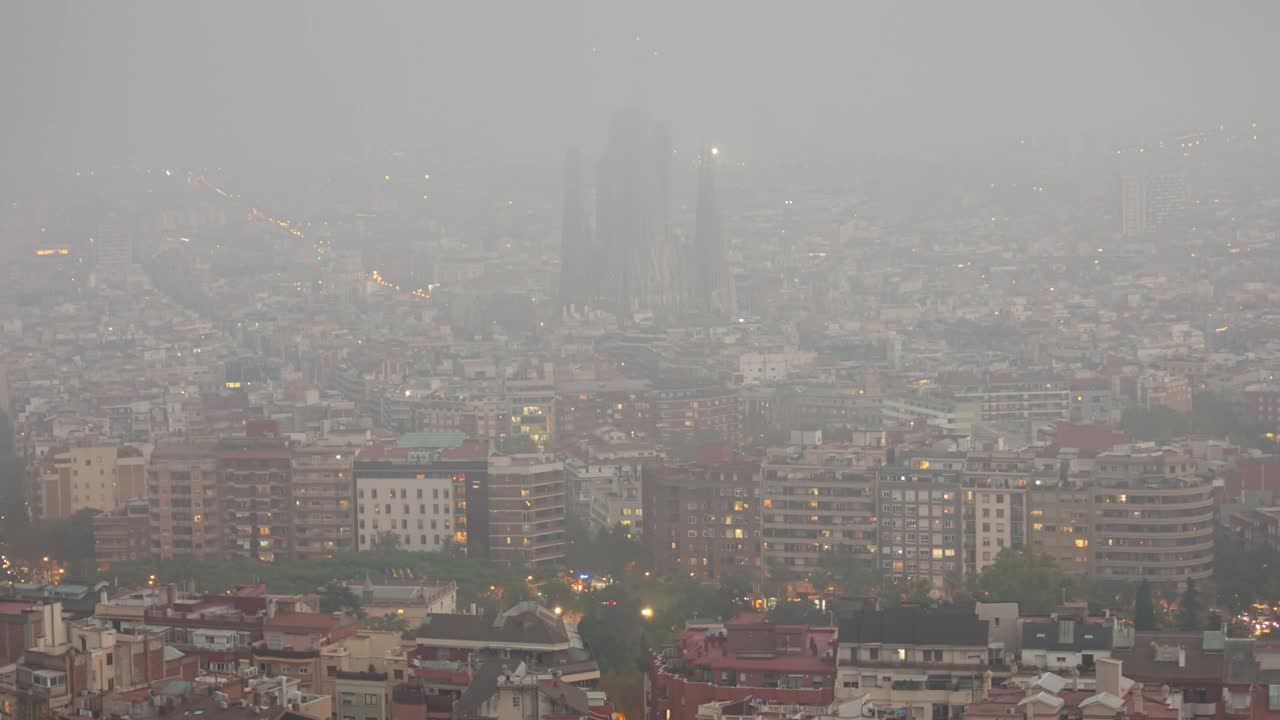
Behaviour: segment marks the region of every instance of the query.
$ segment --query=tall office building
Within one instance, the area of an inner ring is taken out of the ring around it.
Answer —
[[[113,213],[100,226],[94,239],[96,251],[96,262],[95,275],[97,283],[117,283],[126,277],[133,262],[133,246],[131,234],[119,216]]]
[[[593,301],[598,291],[595,283],[598,273],[596,254],[590,236],[590,230],[585,201],[585,193],[580,158],[577,150],[570,150],[566,160],[563,201],[560,277],[560,301],[562,309],[579,312]]]
[[[669,185],[672,150],[666,129],[642,111],[625,111],[614,115],[607,145],[598,169],[596,234],[601,252],[602,280],[601,301],[624,318],[638,311],[661,310],[675,306],[674,251],[670,230]]]
[[[699,160],[697,205],[692,263],[692,279],[691,295],[696,309],[717,314],[729,314],[735,309],[734,289],[727,262],[727,249],[723,234],[716,182],[719,148],[712,147],[703,153]]]
[[[1173,224],[1180,218],[1186,207],[1186,191],[1185,178],[1180,175],[1127,176],[1122,179],[1121,194],[1122,232],[1126,236],[1134,236]]]

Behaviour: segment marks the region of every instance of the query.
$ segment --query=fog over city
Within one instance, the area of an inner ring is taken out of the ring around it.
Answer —
[[[236,720],[1273,720],[1280,706],[1280,362],[1280,6],[1272,2],[514,2],[197,2],[44,0],[0,7],[0,720],[152,720],[170,714]]]

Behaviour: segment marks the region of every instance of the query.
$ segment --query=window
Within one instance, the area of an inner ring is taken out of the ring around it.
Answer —
[[[521,703],[520,702],[520,695],[512,695],[512,707],[520,707]]]
[[[365,705],[378,705],[378,696],[375,694],[365,694]]]
[[[356,697],[354,693],[344,692],[341,697],[341,705],[355,705]],[[335,670],[336,673],[336,667]]]
[[[879,656],[879,648],[868,648],[868,659],[873,660],[878,660]]]
[[[1280,710],[1280,684],[1270,684],[1268,687],[1268,709],[1272,711]]]

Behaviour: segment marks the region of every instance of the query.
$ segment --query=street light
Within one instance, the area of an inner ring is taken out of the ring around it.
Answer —
[[[653,608],[649,606],[646,606],[640,610],[640,613],[646,620],[652,618],[654,612]]]
[[[561,606],[558,606],[554,607],[553,611],[555,615],[559,616],[563,614],[563,609]]]

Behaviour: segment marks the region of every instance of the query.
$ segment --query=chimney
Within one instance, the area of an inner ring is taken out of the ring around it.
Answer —
[[[1161,700],[1166,703],[1169,701],[1171,693],[1171,687],[1167,684],[1163,684],[1160,689],[1161,696]]]
[[[1072,668],[1072,681],[1071,686],[1074,691],[1080,691],[1080,672],[1078,668]]]
[[[1186,668],[1186,652],[1184,647],[1180,646],[1178,652],[1178,664],[1179,668]]]
[[[1131,689],[1133,695],[1132,709],[1135,715],[1144,715],[1144,685],[1140,682],[1135,682]]]
[[[989,699],[991,692],[993,675],[992,671],[989,669],[983,672],[982,687],[983,693],[982,697],[984,700]]]
[[[1096,688],[1099,693],[1105,692],[1118,697],[1123,696],[1120,690],[1122,662],[1114,658],[1103,657],[1096,659]]]

